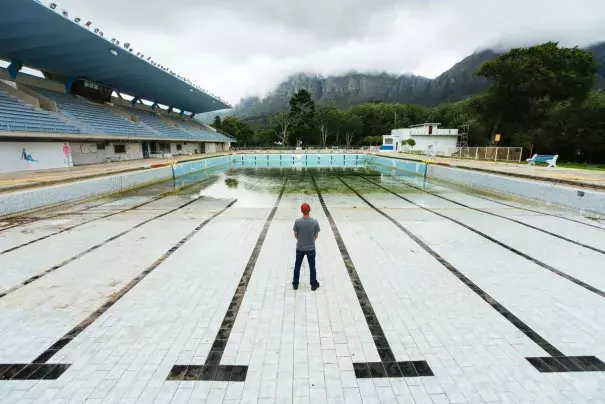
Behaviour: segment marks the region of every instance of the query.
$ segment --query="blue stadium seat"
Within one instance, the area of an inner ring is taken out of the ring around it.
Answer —
[[[227,137],[217,132],[211,130],[203,129],[201,124],[196,124],[192,123],[190,124],[181,120],[180,124],[181,128],[196,136],[200,141],[219,142],[233,142],[234,140]]]
[[[152,112],[133,108],[121,107],[124,111],[139,118],[139,122],[132,122],[103,105],[92,103],[74,95],[36,87],[29,87],[34,91],[55,102],[64,116],[75,122],[82,128],[62,120],[52,112],[44,111],[23,103],[0,91],[0,130],[60,133],[91,133],[144,138],[170,138],[177,141],[220,142],[229,142],[233,140],[216,132],[204,129],[202,125],[176,118],[172,118],[178,126],[173,126]]]
[[[39,109],[31,105],[23,103],[19,100],[0,90],[0,130],[9,131],[39,132],[52,133],[83,133],[82,129],[61,120],[50,112]]]
[[[197,140],[194,135],[178,127],[170,125],[153,113],[134,108],[130,108],[122,107],[128,112],[137,116],[141,122],[142,122],[166,136],[179,140],[186,140],[193,141]]]
[[[159,133],[150,128],[131,121],[115,113],[105,106],[86,101],[72,94],[62,93],[42,88],[32,87],[33,90],[57,103],[58,106],[63,113],[69,117],[80,121],[92,129],[92,132],[103,134],[133,137],[161,137]]]

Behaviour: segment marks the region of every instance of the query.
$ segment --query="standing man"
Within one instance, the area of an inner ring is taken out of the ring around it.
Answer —
[[[294,290],[298,290],[301,264],[306,254],[310,270],[310,280],[311,290],[315,291],[320,285],[316,278],[315,257],[316,259],[315,241],[318,237],[320,229],[318,221],[310,217],[310,205],[304,202],[301,206],[301,211],[304,217],[296,219],[293,229],[295,238],[297,239],[296,258],[294,269],[294,275],[292,284]]]

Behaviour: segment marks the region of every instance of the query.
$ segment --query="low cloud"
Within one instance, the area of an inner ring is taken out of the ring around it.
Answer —
[[[303,2],[292,0],[206,0],[202,2],[191,0],[175,0],[161,3],[144,0],[62,0],[59,6],[84,19],[90,19],[108,35],[131,43],[133,47],[235,104],[243,96],[265,94],[288,75],[302,71],[325,74],[338,74],[353,70],[416,74],[431,77],[436,76],[478,48],[521,46],[550,40],[559,41],[565,45],[585,45],[605,40],[605,26],[602,22],[605,6],[603,0],[541,0],[529,1],[462,0],[458,1],[408,0],[310,0]]]

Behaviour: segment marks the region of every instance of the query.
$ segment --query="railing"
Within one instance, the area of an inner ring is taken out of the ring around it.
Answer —
[[[478,160],[497,161],[520,162],[522,157],[523,147],[467,147],[465,148],[457,148],[452,151],[451,156],[453,158],[469,159]]]
[[[428,136],[439,135],[457,135],[458,133],[458,129],[433,129],[431,133],[429,134],[428,128],[422,127],[424,128],[411,129],[410,132],[411,135],[424,135]]]

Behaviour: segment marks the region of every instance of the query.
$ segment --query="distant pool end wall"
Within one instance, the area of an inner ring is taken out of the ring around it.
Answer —
[[[364,154],[350,154],[334,153],[332,154],[255,154],[229,155],[206,158],[159,167],[108,176],[4,193],[0,193],[0,217],[41,209],[49,208],[66,203],[73,204],[100,197],[123,192],[173,178],[177,179],[196,172],[230,164],[241,164],[251,167],[295,167],[299,166],[318,167],[343,167],[364,165],[369,157]],[[176,188],[187,185],[189,181],[175,181]]]

